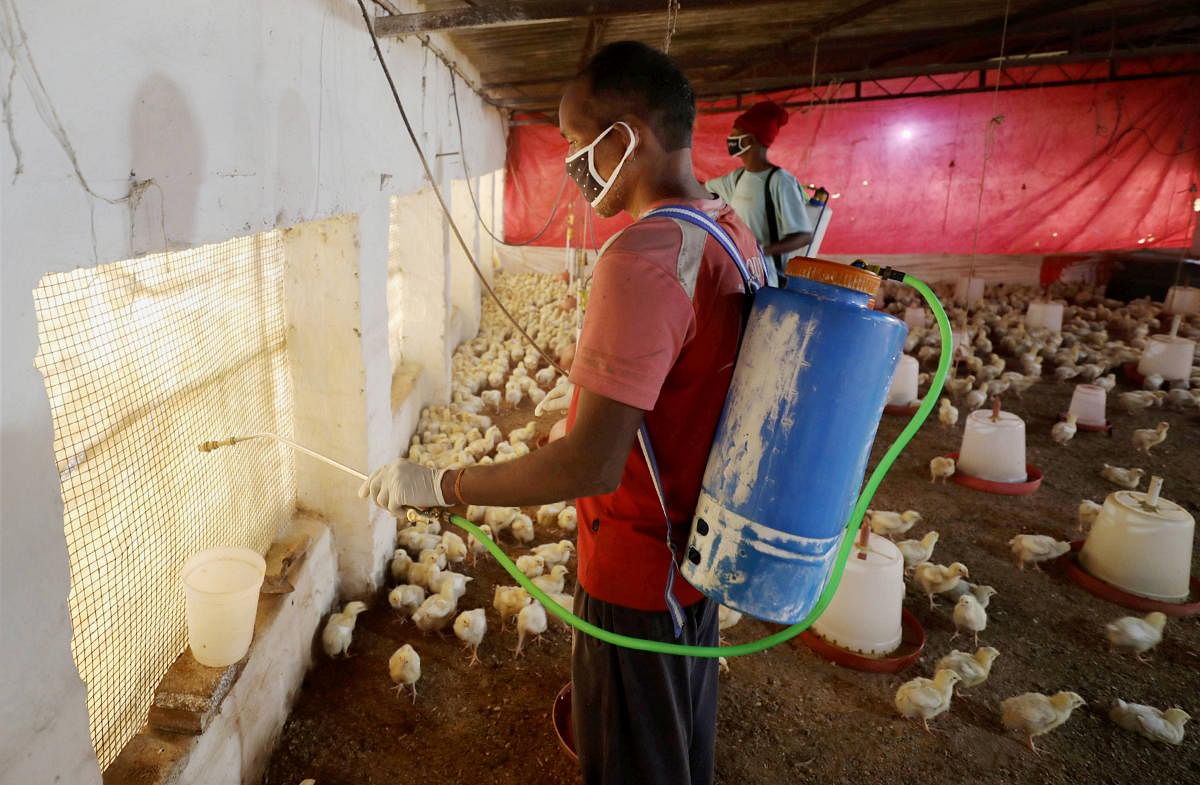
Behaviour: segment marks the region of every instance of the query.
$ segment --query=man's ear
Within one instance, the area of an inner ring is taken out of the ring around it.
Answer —
[[[638,151],[645,153],[648,150],[656,150],[658,146],[657,138],[654,133],[652,128],[641,118],[632,114],[625,114],[618,119],[625,123],[634,131],[638,145]]]

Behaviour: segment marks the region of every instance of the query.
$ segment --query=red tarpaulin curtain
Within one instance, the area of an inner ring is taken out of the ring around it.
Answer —
[[[1135,247],[1187,247],[1198,215],[1193,209],[1200,166],[1200,77],[1169,77],[1133,81],[840,104],[817,104],[794,110],[770,151],[771,160],[796,174],[802,183],[822,185],[838,197],[830,202],[836,213],[820,250],[829,254],[963,253],[1000,254],[1078,252]],[[513,128],[509,139],[504,224],[508,239],[518,242],[537,233],[556,204],[566,146],[555,126],[525,125]],[[724,141],[736,113],[701,114],[692,145],[696,171],[701,180],[730,171],[737,163],[726,154]],[[630,221],[623,217],[593,220],[594,234],[587,245],[599,244]],[[536,244],[563,246],[567,205],[560,205],[554,223]],[[577,212],[587,208],[570,182],[562,198]]]

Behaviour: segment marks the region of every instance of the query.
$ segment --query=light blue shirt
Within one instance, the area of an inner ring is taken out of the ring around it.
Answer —
[[[770,244],[766,205],[766,182],[771,170],[752,172],[740,168],[727,174],[708,181],[705,186],[725,201],[748,226],[763,248]],[[771,195],[775,208],[778,234],[777,241],[795,233],[813,233],[813,224],[805,208],[806,199],[799,183],[791,173],[781,168],[777,170],[770,184]],[[801,256],[805,252],[803,247],[797,251],[782,255],[784,263],[793,256]]]

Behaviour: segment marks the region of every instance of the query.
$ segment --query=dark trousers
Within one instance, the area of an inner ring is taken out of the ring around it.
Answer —
[[[713,782],[718,684],[718,661],[713,658],[694,658],[637,651],[613,646],[575,631],[572,656],[572,721],[584,785],[709,785]],[[575,614],[606,630],[642,638],[712,647],[719,643],[717,605],[706,599],[685,609],[686,621],[682,637],[676,641],[669,613],[641,611],[601,602],[577,587],[575,598]]]

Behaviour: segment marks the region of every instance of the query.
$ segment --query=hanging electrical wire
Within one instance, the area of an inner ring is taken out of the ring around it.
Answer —
[[[498,237],[483,219],[480,204],[474,191],[470,172],[468,166],[461,117],[457,95],[455,70],[447,65],[450,75],[452,96],[458,133],[460,153],[469,196],[481,226],[491,239],[508,247],[521,247],[530,245],[537,241],[547,232],[557,215],[566,187],[568,179],[565,168],[556,198],[549,215],[541,228],[530,238],[520,241],[509,241]]]
[[[556,359],[538,345],[502,302],[483,273],[460,230],[439,187],[400,97],[399,92],[383,54],[364,0],[357,1],[379,63],[390,89],[411,143],[420,162],[426,178],[453,234],[469,263],[478,277],[482,287],[493,300],[499,309],[529,345],[535,349],[547,362],[561,374],[566,375],[566,371],[560,366]]]
[[[992,100],[991,117],[985,130],[983,158],[980,177],[976,216],[968,272],[968,279],[973,277],[981,223],[982,207],[988,163],[991,156],[994,139],[994,128],[1003,120],[996,115],[997,102],[1003,73],[1007,31],[1011,4],[1011,0],[1006,0],[997,66],[996,82]]]
[[[663,54],[669,54],[670,47],[675,33],[681,4],[679,0],[668,0],[667,5],[667,11],[666,32],[664,40],[663,49]]]

